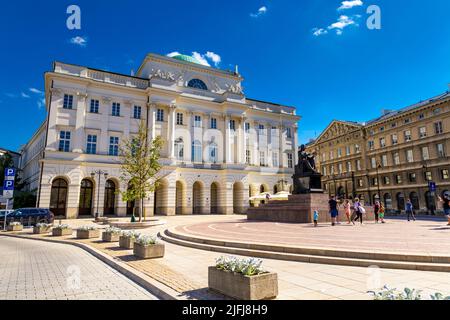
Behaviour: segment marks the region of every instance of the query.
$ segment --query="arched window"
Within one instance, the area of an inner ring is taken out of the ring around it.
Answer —
[[[67,198],[68,186],[67,182],[63,179],[59,178],[54,180],[52,184],[51,190],[50,205],[50,211],[53,212],[55,216],[65,216],[66,212]]]
[[[197,163],[201,163],[203,161],[202,156],[202,145],[200,141],[196,140],[192,143],[192,161]]]
[[[202,80],[197,79],[193,79],[188,82],[188,87],[204,90],[208,90],[207,86],[206,85]]]
[[[80,195],[79,208],[79,215],[91,215],[92,213],[92,209],[93,189],[93,185],[92,181],[88,179],[84,179],[81,183]]]
[[[418,194],[416,192],[412,192],[410,195],[410,199],[413,205],[414,210],[420,210],[420,206]]]
[[[180,138],[175,141],[175,155],[177,160],[183,161],[184,159],[184,143],[182,138]]]
[[[116,184],[111,180],[107,180],[105,186],[105,190],[104,211],[104,215],[114,215],[115,213],[115,201],[116,197],[115,196],[116,188]]]
[[[211,143],[209,146],[209,162],[213,163],[217,163],[218,148],[216,143]]]
[[[396,197],[397,199],[397,206],[398,210],[401,210],[399,211],[405,210],[405,198],[403,193],[398,193]]]
[[[387,192],[384,196],[384,201],[386,210],[387,209],[392,209],[392,198],[390,194],[388,193]]]

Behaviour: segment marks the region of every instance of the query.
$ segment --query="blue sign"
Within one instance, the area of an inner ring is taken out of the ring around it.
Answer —
[[[437,189],[436,184],[435,182],[430,182],[429,184],[429,188],[430,192],[436,192]]]
[[[14,181],[12,180],[4,180],[3,189],[4,190],[9,191],[14,190]]]
[[[15,168],[5,168],[5,177],[15,177],[16,172]]]

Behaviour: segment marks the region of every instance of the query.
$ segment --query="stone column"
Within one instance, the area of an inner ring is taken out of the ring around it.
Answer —
[[[241,163],[246,164],[247,143],[247,138],[246,125],[245,127],[246,121],[247,120],[244,116],[242,119],[243,125],[242,123],[243,128],[242,135],[242,154]]]
[[[224,121],[224,144],[223,151],[224,155],[223,160],[224,158],[224,163],[226,164],[230,162],[230,137],[230,118],[227,114],[223,117]]]
[[[62,96],[62,92],[60,89],[52,88],[51,91],[51,99],[49,109],[49,113],[47,138],[47,142],[46,151],[58,151],[58,132],[56,128],[57,117],[58,115],[58,110]]]
[[[134,102],[130,100],[124,102],[124,108],[122,116],[124,122],[123,133],[125,138],[129,138],[130,128],[131,117],[133,110],[134,106]]]
[[[156,104],[152,103],[149,103],[148,105],[149,109],[148,118],[149,116],[148,123],[149,135],[150,141],[153,141],[156,137]]]
[[[109,124],[109,108],[111,101],[112,100],[108,97],[102,97],[101,104],[99,112],[101,113],[101,119],[100,127],[101,131],[99,143],[99,154],[106,155],[108,154],[109,150],[108,132]]]
[[[76,120],[74,136],[74,144],[73,153],[83,153],[84,148],[85,144],[85,134],[84,130],[85,126],[86,102],[87,94],[78,92],[77,95],[77,101]]]
[[[244,143],[245,136],[243,132],[243,126],[244,128],[243,122],[244,124],[244,118],[242,117],[239,121],[238,125],[237,140],[237,152],[236,163],[241,164],[245,163],[245,159],[243,162],[244,157],[243,156],[244,151],[243,150],[245,142]]]
[[[167,140],[169,145],[168,146],[168,158],[174,161],[176,157],[175,156],[175,151],[174,147],[175,139],[176,117],[176,105],[173,104],[169,106],[168,131],[168,136]]]
[[[283,134],[284,126],[281,124],[279,127],[279,164],[280,168],[284,168],[284,156],[283,158],[284,149],[283,138]]]
[[[299,146],[298,143],[299,143],[298,138],[298,124],[295,124],[293,130],[293,135],[294,133],[293,139],[294,143],[293,154],[293,165],[294,167],[297,163],[298,165],[298,151],[297,151]]]
[[[253,150],[252,161],[253,165],[259,167],[259,130],[257,127],[258,125],[255,121],[252,126],[253,134],[255,137],[253,141]]]

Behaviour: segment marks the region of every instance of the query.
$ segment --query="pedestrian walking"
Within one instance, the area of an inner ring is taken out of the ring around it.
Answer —
[[[356,198],[354,202],[354,211],[356,216],[355,220],[352,221],[354,225],[355,223],[355,221],[360,220],[360,224],[363,225],[363,214],[365,213],[365,209],[364,208],[361,204],[359,200],[359,198]]]
[[[317,227],[318,226],[319,216],[319,212],[316,210],[315,209],[313,216],[314,223],[314,227]]]
[[[343,204],[345,214],[347,218],[347,224],[351,224],[351,205],[349,200],[347,198],[344,202],[344,206]]]
[[[380,206],[380,202],[378,201],[376,201],[374,205],[374,211],[375,219],[375,223],[378,223],[379,221],[379,216]]]
[[[383,204],[381,202],[380,207],[379,214],[379,218],[382,224],[386,223],[385,222],[384,218],[385,216],[385,208]]]
[[[412,203],[410,199],[408,199],[406,203],[405,209],[407,216],[408,223],[410,220],[412,216],[413,221],[416,221],[414,210],[413,204]]]
[[[332,224],[332,226],[335,226],[336,224],[336,219],[338,215],[338,205],[337,201],[336,201],[334,196],[332,196],[329,201],[329,206],[331,218]]]
[[[439,195],[439,201],[443,203],[444,214],[447,216],[448,220],[448,225],[450,225],[450,198],[448,194],[444,194],[443,198],[442,199]]]

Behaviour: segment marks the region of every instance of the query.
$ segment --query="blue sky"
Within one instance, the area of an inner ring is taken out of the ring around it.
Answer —
[[[29,139],[45,118],[45,109],[42,105],[43,75],[56,60],[129,74],[149,52],[164,54],[176,51],[187,54],[200,53],[212,66],[215,62],[206,56],[207,51],[220,56],[219,69],[233,69],[236,64],[245,78],[244,89],[248,97],[296,106],[303,119],[300,123],[300,141],[305,142],[317,135],[334,119],[364,121],[378,116],[382,109],[400,108],[446,91],[450,82],[450,24],[448,20],[450,0],[421,1],[415,0],[350,0],[344,4],[339,0],[237,0],[105,1],[75,1],[40,1],[37,7],[35,1],[2,1],[0,5],[0,37],[2,46],[0,52],[0,105],[3,133],[0,137],[0,146],[16,150]],[[68,30],[66,26],[66,8],[72,4],[78,5],[82,11],[81,30]],[[365,24],[368,17],[366,10],[369,5],[378,5],[381,10],[381,30],[369,30]],[[76,44],[69,41],[77,36],[80,41]]]

